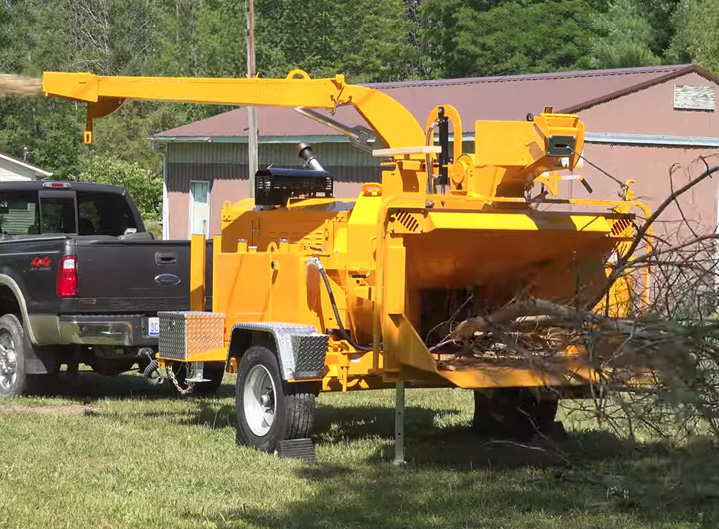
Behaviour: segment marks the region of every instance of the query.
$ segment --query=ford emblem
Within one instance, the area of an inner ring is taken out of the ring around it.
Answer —
[[[181,279],[176,275],[168,273],[164,273],[156,276],[155,278],[155,282],[160,285],[165,286],[174,286],[180,283]]]

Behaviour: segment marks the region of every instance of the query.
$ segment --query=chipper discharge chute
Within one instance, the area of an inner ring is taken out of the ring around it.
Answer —
[[[619,314],[627,309],[628,289],[608,288],[608,260],[634,236],[633,206],[647,211],[627,193],[621,201],[549,198],[546,192],[535,194],[539,183],[556,197],[560,171],[572,172],[583,149],[584,127],[579,117],[547,111],[522,122],[476,121],[473,153],[463,153],[461,141],[449,142],[450,124],[458,139],[463,129],[457,110],[448,105],[433,108],[424,130],[404,107],[381,91],[347,84],[342,76],[316,80],[299,71],[283,79],[201,79],[96,77],[89,74],[45,74],[45,93],[88,102],[87,142],[91,140],[91,120],[115,110],[126,98],[292,107],[343,132],[366,150],[368,133],[384,146],[372,151],[382,162],[382,182],[365,184],[356,200],[333,197],[333,180],[305,143],[297,149],[306,169],[261,169],[255,177],[255,198],[225,203],[221,212],[221,235],[214,237],[212,312],[204,312],[204,237],[193,237],[192,282],[193,312],[161,313],[158,360],[185,390],[216,387],[224,370],[237,373],[237,439],[273,452],[281,441],[310,436],[315,398],[320,392],[399,387],[459,387],[475,390],[475,426],[480,430],[540,428],[554,419],[558,397],[581,395],[594,378],[587,352],[543,330],[527,341],[527,326],[555,317],[568,307],[590,309],[603,299],[603,310]],[[332,109],[351,104],[371,128],[347,127],[312,108]],[[500,315],[524,327],[523,336],[500,331]]]

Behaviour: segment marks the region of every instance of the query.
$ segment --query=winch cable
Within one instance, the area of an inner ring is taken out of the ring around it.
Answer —
[[[623,195],[627,188],[626,184],[599,166],[595,164],[586,158],[582,153],[577,153],[571,146],[566,146],[567,150],[572,154],[574,154],[596,169],[602,174],[609,178],[619,185],[622,192],[620,196]]]

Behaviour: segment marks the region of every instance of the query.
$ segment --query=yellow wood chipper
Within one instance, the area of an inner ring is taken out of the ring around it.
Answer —
[[[407,109],[384,92],[347,83],[343,76],[312,80],[305,72],[293,71],[285,79],[249,79],[105,77],[81,73],[47,72],[43,79],[44,94],[87,103],[88,113],[85,142],[92,142],[92,120],[115,111],[127,99],[290,107],[345,132],[357,143],[371,129],[381,147],[371,152],[382,161],[382,183],[366,182],[356,199],[334,198],[332,178],[305,144],[299,146],[305,169],[264,168],[255,175],[254,197],[222,205],[220,235],[213,237],[213,311],[205,311],[205,236],[193,237],[191,269],[192,312],[160,313],[158,364],[165,367],[181,389],[218,386],[224,372],[236,372],[237,440],[271,452],[283,441],[310,436],[316,397],[322,392],[396,387],[403,401],[403,387],[457,387],[475,390],[475,427],[485,431],[501,424],[540,428],[554,420],[558,397],[581,396],[594,376],[586,357],[576,350],[556,351],[561,370],[546,372],[529,361],[507,364],[498,357],[467,359],[436,351],[442,331],[462,314],[487,314],[520,294],[558,302],[587,303],[607,286],[607,260],[635,234],[633,208],[647,209],[628,194],[621,200],[571,200],[531,194],[540,183],[555,196],[562,171],[574,170],[583,152],[584,126],[578,116],[545,112],[522,121],[476,121],[473,153],[462,153],[460,115],[450,104],[433,108],[424,129]],[[370,129],[345,127],[316,109],[334,110],[341,105],[353,105]],[[450,124],[457,140],[449,142]],[[183,371],[182,385],[173,375]]]

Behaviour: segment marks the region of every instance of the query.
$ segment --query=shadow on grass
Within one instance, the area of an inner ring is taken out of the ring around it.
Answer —
[[[115,376],[107,376],[88,371],[82,371],[76,376],[69,376],[64,371],[55,375],[33,377],[30,382],[29,395],[37,397],[54,398],[60,398],[85,402],[89,399],[124,399],[131,398],[158,399],[181,398],[170,381],[166,379],[162,385],[151,385],[145,378],[134,373],[127,373]],[[234,394],[234,387],[230,384],[223,384],[213,398],[219,398]]]
[[[536,451],[528,448],[506,452],[506,447],[483,452],[476,465],[462,469],[438,463],[438,453],[454,448],[425,444],[413,446],[413,460],[399,467],[372,458],[347,465],[320,463],[298,465],[294,473],[301,482],[302,497],[286,503],[282,501],[221,512],[214,521],[218,527],[315,528],[335,527],[418,528],[469,527],[530,528],[547,527],[597,528],[715,527],[719,511],[719,450],[703,441],[681,450],[670,450],[662,445],[629,443],[602,432],[587,432],[570,438],[560,447],[572,460],[537,465]],[[464,443],[466,434],[458,431],[442,435]]]
[[[223,428],[236,428],[236,417],[234,405],[214,405],[206,402],[198,401],[197,403],[198,411],[180,420],[180,423],[186,425],[199,425],[207,427],[213,430]]]
[[[332,527],[423,528],[465,527],[529,528],[569,526],[579,528],[715,527],[719,514],[719,450],[708,441],[699,441],[679,450],[660,443],[639,443],[621,439],[606,431],[573,432],[560,440],[536,439],[530,444],[478,437],[467,427],[439,428],[434,423],[436,410],[407,407],[407,464],[399,467],[390,464],[393,454],[393,409],[386,407],[338,407],[323,405],[317,411],[315,440],[320,449],[373,437],[369,455],[361,449],[350,452],[357,459],[347,464],[326,463],[299,464],[294,468],[303,496],[287,503],[280,501],[221,512],[209,519],[219,527],[316,528]],[[235,426],[232,405],[219,407],[202,406],[194,423],[216,428],[224,423]]]
[[[659,444],[647,446],[621,439],[609,432],[602,430],[536,437],[530,442],[518,442],[511,439],[491,438],[478,435],[467,425],[447,427],[437,427],[434,420],[438,414],[460,414],[453,410],[435,410],[422,407],[407,407],[405,429],[405,458],[410,463],[421,466],[440,466],[462,469],[534,467],[552,465],[572,465],[579,461],[602,461],[625,458],[637,451],[648,451],[659,452],[669,449]],[[349,442],[370,437],[379,438],[378,447],[368,460],[376,463],[391,462],[394,458],[394,409],[387,407],[345,407],[323,406],[317,409],[315,424],[315,443],[319,445],[329,445]]]
[[[319,465],[298,470],[297,475],[311,484],[312,494],[275,512],[257,510],[241,515],[242,520],[263,527],[325,527],[332,523],[340,527],[370,527],[391,528],[414,527],[558,527],[565,525],[578,528],[641,527],[675,527],[679,526],[714,527],[718,511],[715,499],[699,491],[703,483],[707,484],[713,474],[704,470],[699,474],[680,470],[698,462],[695,454],[677,454],[663,458],[638,454],[621,464],[616,460],[610,466],[586,464],[538,469],[464,471],[408,465],[405,469],[388,465],[369,465],[358,468]],[[652,461],[652,471],[647,472],[647,461]],[[226,518],[239,513],[225,513]]]
[[[574,528],[716,527],[719,516],[719,451],[709,443],[698,442],[679,450],[660,444],[628,442],[604,431],[575,432],[560,440],[520,444],[505,440],[481,438],[473,434],[468,425],[443,428],[436,426],[436,414],[452,415],[455,410],[408,407],[406,411],[407,464],[401,467],[392,466],[394,412],[390,406],[336,406],[320,402],[316,417],[315,439],[320,451],[349,443],[348,464],[325,463],[291,465],[301,486],[292,487],[290,498],[303,491],[298,499],[249,505],[242,509],[210,514],[217,527],[370,527],[386,528],[495,527],[555,527],[564,525]],[[176,393],[170,385],[150,386],[140,377],[132,374],[109,377],[83,372],[75,381],[62,376],[36,393],[42,396],[82,401],[97,398],[177,399]],[[226,402],[209,399],[192,399],[188,412],[163,412],[161,403],[148,416],[215,429],[235,427],[234,407],[225,400],[233,394],[233,386],[225,383],[217,396]]]

